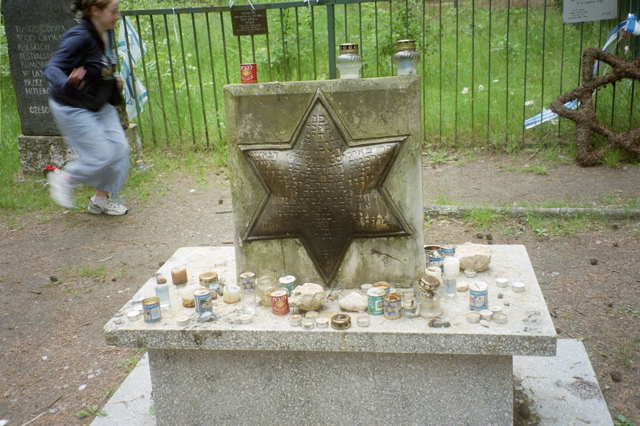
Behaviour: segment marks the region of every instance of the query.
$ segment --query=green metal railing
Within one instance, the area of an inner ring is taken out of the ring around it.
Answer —
[[[422,57],[418,70],[422,78],[422,109],[426,143],[438,146],[494,147],[509,150],[527,143],[564,143],[573,134],[574,124],[565,120],[555,120],[528,130],[524,129],[523,120],[542,111],[558,95],[579,85],[581,53],[588,46],[602,47],[611,28],[627,16],[629,6],[620,6],[617,20],[562,25],[562,12],[555,3],[547,0],[473,0],[451,3],[433,0],[310,0],[252,5],[267,12],[269,31],[267,35],[233,36],[229,7],[221,6],[125,11],[121,14],[130,19],[148,50],[134,70],[148,90],[149,101],[134,121],[139,125],[144,144],[190,145],[225,150],[223,85],[239,83],[240,63],[257,63],[259,82],[336,79],[335,59],[338,46],[346,42],[358,43],[364,63],[361,73],[362,78],[396,75],[392,59],[398,39],[415,38]],[[639,101],[634,81],[598,93],[596,101],[598,117],[617,132],[639,126],[640,114],[634,106]],[[234,5],[234,10],[251,10],[251,4]],[[622,54],[623,43],[616,49]]]

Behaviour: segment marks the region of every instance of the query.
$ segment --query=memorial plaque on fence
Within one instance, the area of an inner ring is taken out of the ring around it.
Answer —
[[[617,17],[617,4],[616,0],[563,0],[563,24],[585,22],[613,19]]]
[[[67,0],[2,0],[2,11],[7,39],[11,73],[16,91],[18,110],[24,135],[33,136],[60,135],[48,106],[48,83],[42,73],[42,69],[59,46],[63,32],[75,25]]]
[[[256,10],[232,10],[231,13],[233,33],[234,36],[253,35],[260,35],[268,33],[268,27],[266,9],[258,9]]]

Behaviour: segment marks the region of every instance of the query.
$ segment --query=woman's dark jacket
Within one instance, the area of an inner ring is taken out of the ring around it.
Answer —
[[[69,30],[63,35],[61,46],[48,63],[44,67],[43,72],[49,83],[49,95],[60,104],[97,111],[113,98],[117,90],[116,81],[113,77],[113,68],[109,59],[105,54],[105,47],[104,42],[89,19],[83,18],[80,23]],[[85,66],[84,86],[80,90],[67,83],[67,78],[74,69],[81,66]]]

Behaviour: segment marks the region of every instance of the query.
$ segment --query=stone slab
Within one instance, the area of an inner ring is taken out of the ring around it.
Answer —
[[[48,83],[42,74],[42,70],[59,46],[63,33],[76,24],[69,8],[69,2],[65,0],[2,0],[2,11],[7,39],[10,67],[17,98],[18,109],[22,126],[22,133],[27,136],[56,136],[60,134],[48,105]]]
[[[380,316],[371,316],[371,325],[366,328],[354,327],[343,331],[324,329],[305,330],[290,327],[286,318],[272,314],[270,309],[260,306],[251,324],[240,324],[238,320],[240,305],[229,305],[217,298],[212,308],[219,317],[217,322],[198,323],[194,311],[181,306],[177,287],[171,285],[172,308],[163,312],[161,321],[155,323],[127,322],[126,312],[139,307],[142,299],[154,295],[154,279],[150,278],[134,296],[104,327],[107,343],[124,347],[142,347],[160,349],[264,350],[294,351],[453,354],[500,355],[555,355],[556,333],[524,245],[492,245],[492,260],[488,270],[479,274],[475,279],[489,283],[489,304],[501,305],[508,316],[507,324],[490,323],[489,327],[467,323],[468,299],[465,293],[459,293],[455,300],[443,301],[444,313],[442,318],[452,324],[447,328],[429,328],[427,318],[387,320]],[[186,264],[190,282],[197,282],[200,273],[214,269],[225,283],[236,283],[236,271],[233,247],[187,247],[179,249],[157,272],[170,278],[171,268]],[[325,299],[320,315],[329,317],[338,312],[337,301],[351,290],[332,290],[330,298]],[[524,282],[527,287],[525,293],[516,293],[509,289],[498,289],[493,281],[496,276]],[[186,314],[191,316],[191,322],[185,326],[178,326],[175,318]],[[358,314],[351,314],[353,325]],[[498,293],[503,293],[503,298],[498,300]]]
[[[553,357],[519,356],[513,357],[513,372],[516,379],[521,382],[521,387],[533,403],[533,409],[540,416],[540,425],[565,425],[576,424],[609,425],[613,424],[607,405],[601,394],[594,398],[579,398],[565,386],[558,386],[553,382],[571,383],[575,374],[586,383],[597,383],[597,379],[591,367],[590,361],[583,344],[575,339],[557,339],[557,354]],[[126,426],[130,425],[153,426],[157,424],[155,416],[148,412],[152,403],[151,396],[152,391],[149,368],[148,355],[145,355],[132,372],[113,395],[103,408],[109,416],[93,420],[92,426]]]
[[[533,357],[517,356],[513,358],[513,369],[516,380],[520,382],[522,388],[532,402],[531,410],[539,415],[542,425],[612,425],[613,421],[587,353],[582,342],[574,339],[557,339],[557,357]]]
[[[380,424],[406,425],[415,424],[482,424],[507,425],[512,423],[512,364],[510,356],[487,356],[333,352],[230,351],[150,349],[149,354],[158,425],[246,424],[349,425]]]
[[[148,355],[145,355],[131,372],[102,409],[108,415],[104,417],[96,417],[91,424],[95,426],[155,426],[157,423],[152,407],[153,403],[151,380]]]
[[[23,173],[42,173],[44,166],[51,165],[61,168],[69,162],[74,160],[76,156],[72,149],[70,149],[63,136],[30,136],[20,135],[18,138],[18,147]],[[132,162],[142,157],[142,145],[138,126],[135,124],[130,124],[125,130],[125,135],[129,143]]]
[[[285,271],[296,276],[301,282],[314,282],[333,287],[354,288],[357,281],[373,282],[374,278],[390,282],[397,287],[409,287],[420,278],[423,268],[423,258],[421,162],[420,78],[416,76],[382,78],[232,85],[225,86],[225,105],[233,208],[237,271],[258,270],[278,275]]]

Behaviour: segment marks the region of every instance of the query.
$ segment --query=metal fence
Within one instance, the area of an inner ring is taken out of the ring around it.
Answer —
[[[266,35],[234,36],[229,7],[223,6],[124,11],[146,48],[146,52],[133,69],[147,88],[149,101],[134,120],[139,125],[144,145],[187,145],[224,150],[224,124],[223,85],[239,83],[241,63],[257,63],[259,82],[329,79],[336,77],[335,63],[336,51],[341,43],[358,43],[363,61],[362,78],[396,75],[392,59],[398,39],[416,39],[421,56],[418,73],[422,76],[422,109],[426,143],[436,146],[475,147],[489,146],[509,150],[527,143],[561,143],[573,134],[574,124],[565,120],[553,120],[526,130],[524,120],[541,112],[560,94],[581,84],[581,52],[588,46],[601,47],[609,35],[610,30],[631,12],[629,3],[619,5],[619,19],[575,24],[563,24],[561,4],[548,0],[470,0],[451,2],[440,0],[311,0],[234,6],[234,10],[266,9],[269,31]],[[640,120],[635,82],[630,81],[598,92],[595,104],[599,118],[617,132],[637,127]],[[622,39],[616,48],[616,53],[625,54],[624,46],[631,46],[626,58],[635,57],[634,39]]]

